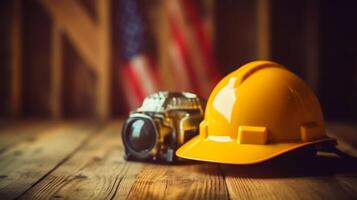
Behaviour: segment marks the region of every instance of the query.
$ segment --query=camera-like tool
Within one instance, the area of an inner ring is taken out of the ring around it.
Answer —
[[[202,100],[192,93],[184,92],[158,92],[152,94],[145,98],[142,106],[135,111],[131,112],[122,129],[122,138],[125,149],[125,153],[124,158],[127,160],[160,160],[168,162],[173,162],[176,158],[175,153],[176,149],[194,136],[198,134],[199,124],[203,118],[204,108]]]

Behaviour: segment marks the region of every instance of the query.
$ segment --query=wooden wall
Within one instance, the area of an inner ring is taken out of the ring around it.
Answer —
[[[270,59],[284,65],[304,79],[316,92],[320,100],[326,120],[338,120],[357,121],[357,31],[357,1],[351,0],[338,1],[312,0],[258,0],[254,1],[248,0],[221,0],[216,2],[215,10],[216,20],[215,38],[216,52],[221,69],[226,74],[246,62],[257,59]]]
[[[10,76],[12,67],[12,63],[11,58],[13,54],[11,47],[11,42],[12,42],[10,37],[11,33],[11,25],[14,21],[13,15],[12,2],[10,1],[1,1],[0,6],[0,112],[1,116],[11,116],[11,105],[10,101],[11,101],[10,97],[12,92],[11,89],[11,78]]]
[[[319,57],[321,69],[319,74],[320,76],[320,86],[319,91],[321,102],[325,110],[325,115],[330,118],[343,120],[352,119],[356,122],[357,120],[357,1],[350,0],[342,1],[323,1],[321,0],[319,10],[320,11],[319,26],[320,35],[319,42],[320,44]]]
[[[81,117],[107,119],[110,115],[110,68],[111,44],[110,40],[111,26],[110,1],[80,0],[76,1],[68,0],[61,1],[45,0],[17,0],[13,1],[3,1],[6,16],[1,21],[6,24],[1,27],[7,31],[5,38],[11,42],[1,45],[10,51],[9,57],[5,55],[2,61],[9,60],[8,64],[2,66],[6,72],[1,74],[4,88],[1,102],[2,116],[25,117],[41,117],[64,118]]]
[[[259,0],[255,1],[245,0],[236,1],[230,0],[224,0],[217,3],[216,8],[216,26],[216,54],[224,72],[227,73],[239,66],[254,59],[271,59],[284,64],[294,72],[303,77],[308,77],[313,76],[309,82],[316,87],[314,81],[317,78],[309,73],[318,73],[308,68],[319,68],[317,63],[318,57],[317,53],[318,28],[316,12],[317,12],[317,1],[304,1],[294,0],[290,1],[278,0]]]
[[[66,118],[97,118],[104,119],[125,114],[123,95],[119,85],[118,70],[120,66],[118,42],[118,0],[13,0],[5,0],[0,3],[0,116],[7,118],[37,117]],[[357,64],[356,1],[351,0],[339,1],[309,0],[211,0],[211,5],[214,48],[222,74],[226,74],[247,62],[258,59],[271,59],[285,65],[308,82],[318,94],[327,118],[334,120],[357,120]],[[148,17],[150,50],[158,60],[165,60],[164,52],[159,50],[167,44],[164,37],[165,23],[162,12],[163,0],[142,0],[141,2]],[[165,70],[164,62],[160,62],[160,68]]]

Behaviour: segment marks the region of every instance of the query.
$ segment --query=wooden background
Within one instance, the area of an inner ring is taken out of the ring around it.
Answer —
[[[103,119],[125,115],[125,105],[118,79],[118,69],[120,65],[118,46],[118,0],[2,0],[0,6],[0,117],[8,119],[29,118],[88,118]],[[357,15],[357,3],[353,0],[335,1],[313,0],[222,0],[218,1],[210,0],[208,11],[212,17],[214,46],[221,73],[226,74],[249,61],[257,59],[271,59],[285,65],[304,79],[313,87],[319,97],[327,119],[357,121],[357,49]],[[161,23],[164,0],[140,0],[148,15],[150,47],[157,59],[164,59],[160,50],[166,43],[161,33],[165,30],[165,24]],[[160,69],[164,71],[165,67],[161,62]]]

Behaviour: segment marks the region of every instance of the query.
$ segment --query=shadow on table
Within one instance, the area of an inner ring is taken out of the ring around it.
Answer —
[[[357,176],[357,158],[346,157],[332,153],[318,153],[317,155],[313,148],[306,147],[281,155],[275,158],[261,163],[248,165],[224,164],[218,164],[210,162],[203,162],[191,160],[179,160],[172,163],[168,163],[164,161],[143,160],[129,161],[130,162],[139,162],[153,166],[169,166],[173,167],[177,166],[196,166],[190,169],[194,173],[212,174],[213,168],[218,170],[217,174],[222,174],[227,177],[267,178],[277,178],[300,177],[330,176],[338,174],[352,174],[352,176]]]
[[[193,160],[182,159],[176,160],[173,162],[167,162],[163,160],[150,160],[152,159],[147,160],[135,159],[131,159],[126,161],[127,162],[133,162],[145,164],[149,164],[155,166],[155,165],[162,166],[185,166],[196,165],[200,165],[204,163],[202,162],[201,162]]]
[[[262,163],[249,165],[220,164],[219,167],[225,177],[236,177],[259,178],[277,178],[300,177],[305,177],[328,176],[339,174],[352,174],[353,176],[357,176],[357,159],[338,156],[336,154],[328,153],[318,153],[317,155],[309,151],[309,149],[304,149],[302,150],[289,152],[288,154],[282,155],[268,161]],[[201,170],[200,173],[206,173],[205,170]]]

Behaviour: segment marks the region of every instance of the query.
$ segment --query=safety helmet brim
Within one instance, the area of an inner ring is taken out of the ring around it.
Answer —
[[[196,136],[196,137],[187,142],[176,151],[176,155],[182,158],[190,159],[195,160],[221,163],[230,164],[253,164],[263,162],[270,159],[286,153],[293,150],[310,145],[328,142],[333,142],[335,139],[328,138],[324,138],[317,140],[309,142],[301,142],[279,143],[262,145],[250,144],[239,144],[233,140],[228,140],[224,142],[218,142],[208,138],[202,138],[202,136]],[[211,151],[207,151],[207,149],[211,149]]]

